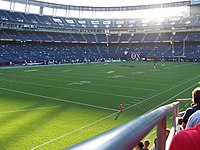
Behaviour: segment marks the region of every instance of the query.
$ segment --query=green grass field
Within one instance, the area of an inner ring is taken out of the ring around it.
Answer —
[[[98,63],[88,64],[32,67],[11,68],[1,67],[0,70],[0,150],[26,150],[30,149],[53,150],[62,149],[66,148],[114,127],[118,126],[139,116],[150,110],[154,109],[160,106],[173,102],[178,98],[186,98],[191,97],[191,91],[196,87],[200,81],[200,63],[177,63],[167,62],[163,63],[159,62],[157,68],[153,69],[153,62],[123,62],[119,63]],[[119,110],[119,103],[122,103],[125,109],[116,121],[115,118]],[[189,103],[182,103],[181,111],[189,107]],[[155,136],[153,131],[146,137],[152,140]],[[170,127],[170,116],[168,116],[167,126]]]

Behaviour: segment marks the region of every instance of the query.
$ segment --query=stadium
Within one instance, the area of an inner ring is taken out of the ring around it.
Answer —
[[[200,83],[200,0],[185,1],[181,0],[129,1],[99,1],[83,0],[78,2],[70,0],[66,1],[30,0],[0,0],[0,131],[0,149],[4,150],[67,149],[80,150],[84,149],[99,150],[129,150],[136,146],[138,142],[149,138],[152,147],[156,136],[158,140],[158,150],[164,150],[169,148],[170,140],[165,141],[165,129],[170,127],[172,132],[176,125],[176,118],[178,113],[187,109],[191,103],[191,94],[194,88],[198,87]]]

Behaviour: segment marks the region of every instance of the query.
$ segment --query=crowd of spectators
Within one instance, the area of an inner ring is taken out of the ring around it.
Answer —
[[[194,89],[192,93],[192,106],[187,109],[183,116],[182,121],[182,129],[173,137],[169,150],[199,150],[200,134],[200,87],[198,87]],[[179,123],[180,125],[180,122]]]
[[[177,120],[176,131],[174,136],[173,137],[169,147],[169,150],[199,150],[200,134],[200,87],[196,87],[192,92],[192,102],[191,107],[187,108],[183,115],[178,115],[179,118]],[[137,150],[149,150],[149,148],[148,148],[150,144],[149,140],[145,140],[144,142],[139,142],[137,146],[134,148]],[[156,144],[157,138],[154,139],[154,143],[151,147],[150,150],[156,150]],[[170,129],[167,128],[166,131],[166,141],[170,133]]]

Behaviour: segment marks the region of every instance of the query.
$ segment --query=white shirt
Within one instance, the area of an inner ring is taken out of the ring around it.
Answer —
[[[200,110],[198,110],[192,114],[189,118],[187,123],[186,128],[188,128],[196,126],[198,124],[200,124]]]

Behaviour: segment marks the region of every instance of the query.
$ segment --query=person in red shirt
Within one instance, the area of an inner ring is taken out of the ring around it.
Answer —
[[[200,140],[200,124],[199,124],[194,127],[179,131],[173,138],[171,143],[170,146],[169,150],[199,150],[200,148],[200,144],[199,146]]]

